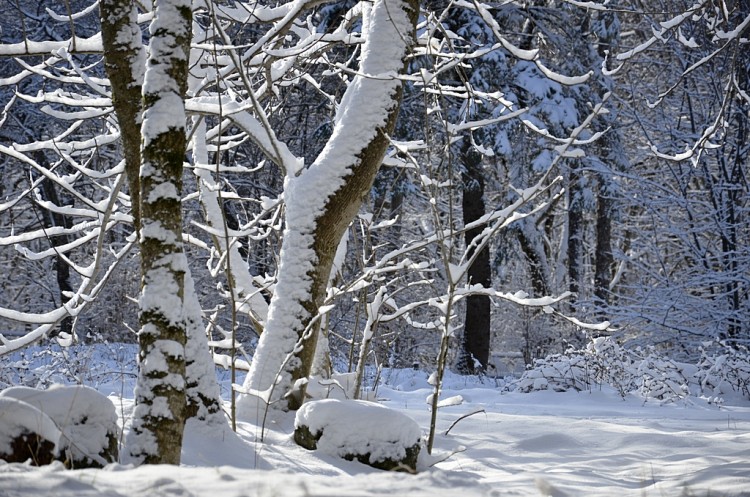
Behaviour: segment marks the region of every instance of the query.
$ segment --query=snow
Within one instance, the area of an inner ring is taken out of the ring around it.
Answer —
[[[71,386],[55,385],[46,391],[25,387],[13,387],[0,392],[0,398],[16,399],[32,406],[47,415],[62,433],[61,445],[60,449],[70,449],[74,458],[79,461],[85,457],[94,459],[108,447],[108,433],[117,433],[117,417],[114,405],[95,389],[81,385]]]
[[[19,436],[29,432],[38,434],[44,439],[57,444],[60,437],[60,433],[55,424],[48,416],[29,404],[11,397],[5,398],[0,397],[0,454],[9,454],[11,450],[11,442]],[[2,467],[0,467],[0,476],[2,473]],[[3,484],[0,483],[0,490]]]
[[[504,379],[465,377],[447,372],[441,395],[447,405],[439,409],[436,441],[432,456],[422,451],[417,475],[387,473],[325,453],[301,448],[291,438],[296,413],[272,411],[266,423],[264,441],[260,442],[262,426],[240,421],[236,434],[228,430],[221,434],[193,421],[186,431],[181,467],[112,464],[103,469],[65,470],[58,464],[42,468],[0,462],[0,494],[4,497],[38,496],[73,497],[148,497],[156,495],[291,496],[319,495],[328,497],[394,495],[425,496],[538,496],[599,497],[626,496],[666,497],[719,495],[725,497],[745,495],[750,485],[750,405],[746,399],[726,396],[724,405],[709,403],[706,399],[694,396],[665,405],[633,393],[622,398],[613,388],[603,387],[581,392],[507,392]],[[384,369],[380,375],[384,383],[370,393],[385,406],[416,421],[422,435],[428,432],[430,413],[423,400],[432,392],[427,371]],[[123,371],[124,385],[107,375],[97,387],[102,393],[119,396],[113,399],[127,434],[133,409],[132,376],[111,353],[94,356],[101,371]],[[371,436],[380,420],[345,412],[340,417],[341,423],[356,422]],[[229,386],[226,377],[222,380],[225,396]],[[2,405],[0,420],[10,412]],[[446,402],[460,395],[462,402]],[[329,414],[321,417],[333,423]]]
[[[229,272],[233,278],[234,300],[240,302],[239,309],[257,317],[259,321],[264,322],[267,317],[268,307],[258,287],[253,280],[249,270],[240,253],[238,243],[231,243],[224,239],[226,226],[224,226],[222,205],[225,192],[219,193],[221,188],[209,171],[208,154],[206,144],[206,123],[202,119],[193,126],[193,138],[191,142],[195,166],[194,173],[198,179],[200,198],[206,220],[212,228],[217,229],[218,233],[213,237],[214,243],[222,255],[228,259]]]

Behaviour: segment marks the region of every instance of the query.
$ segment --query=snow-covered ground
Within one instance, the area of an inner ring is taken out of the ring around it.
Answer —
[[[622,399],[615,391],[507,393],[497,388],[494,380],[448,375],[443,397],[462,396],[463,403],[441,408],[434,454],[421,456],[419,474],[388,473],[298,447],[292,440],[294,413],[275,413],[268,419],[263,443],[259,426],[240,421],[236,436],[229,430],[219,440],[189,425],[181,467],[111,465],[102,470],[64,470],[60,464],[42,468],[0,462],[0,497],[34,497],[213,496],[231,497],[356,496],[601,496],[750,496],[750,404],[738,398],[719,406],[695,397],[664,405],[632,395]],[[382,403],[413,418],[426,434],[430,415],[425,400],[431,392],[425,372],[406,370],[386,371],[376,396]],[[98,385],[99,390],[110,395],[125,420],[132,409],[131,375],[124,386],[114,381]],[[119,366],[114,363],[101,371],[115,371]],[[453,425],[461,416],[474,413]]]

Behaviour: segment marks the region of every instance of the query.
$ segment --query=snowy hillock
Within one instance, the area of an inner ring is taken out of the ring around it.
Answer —
[[[57,443],[60,456],[67,466],[76,468],[85,467],[100,467],[118,460],[118,436],[119,432],[114,404],[106,397],[92,388],[80,385],[71,386],[53,385],[47,391],[22,386],[9,388],[0,393],[0,399],[17,400],[35,408],[49,418],[58,431],[58,439],[53,439]]]
[[[17,399],[0,397],[0,459],[9,462],[29,462],[35,465],[50,464],[57,454],[57,446],[60,436],[60,432],[50,417],[35,407]]]
[[[421,429],[415,421],[403,413],[388,408],[376,403],[354,400],[325,399],[306,403],[296,413],[294,439],[299,445],[311,450],[317,449],[324,453],[350,460],[356,460],[379,469],[415,472],[420,449]]]

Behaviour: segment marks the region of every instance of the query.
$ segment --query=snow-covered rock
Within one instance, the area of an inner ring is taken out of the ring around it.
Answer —
[[[414,420],[402,413],[375,403],[355,400],[325,399],[306,403],[296,413],[294,439],[301,446],[311,450],[317,449],[325,453],[349,460],[356,460],[379,469],[415,472],[420,447],[421,429]]]
[[[60,457],[71,468],[100,467],[118,460],[118,436],[117,418],[114,404],[105,396],[90,387],[80,385],[72,386],[54,385],[47,390],[39,390],[27,387],[13,387],[0,392],[0,399],[17,399],[36,408],[50,418],[61,434],[58,446]]]
[[[0,398],[0,459],[9,462],[23,462],[30,461],[32,465],[41,465],[50,464],[55,458],[57,454],[57,445],[60,438],[60,432],[51,418],[35,407],[15,398]]]

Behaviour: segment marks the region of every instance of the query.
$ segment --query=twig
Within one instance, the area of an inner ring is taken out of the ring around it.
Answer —
[[[449,433],[455,426],[457,424],[462,420],[476,414],[483,413],[487,414],[486,413],[485,409],[481,409],[464,415],[455,420],[450,426],[444,433],[446,437]]]

